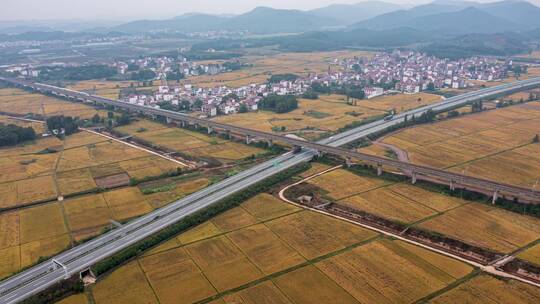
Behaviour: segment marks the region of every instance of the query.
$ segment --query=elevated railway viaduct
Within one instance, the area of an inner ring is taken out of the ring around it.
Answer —
[[[425,166],[417,165],[331,146],[302,140],[290,137],[236,126],[191,116],[182,113],[122,102],[81,92],[53,86],[16,79],[0,78],[0,80],[19,87],[72,100],[108,106],[155,117],[162,116],[169,122],[184,126],[188,124],[207,128],[208,132],[222,132],[245,136],[247,143],[255,139],[268,141],[270,145],[274,142],[284,143],[291,146],[307,148],[317,152],[317,154],[330,154],[342,157],[350,164],[355,160],[375,166],[379,175],[386,168],[396,169],[409,174],[414,184],[420,176],[446,183],[453,189],[457,187],[468,188],[492,193],[493,202],[502,196],[509,198],[514,198],[533,203],[540,203],[540,192],[529,189],[433,168]],[[502,94],[508,94],[513,92],[535,87],[540,85],[540,78],[534,78],[518,83],[504,85],[499,88],[490,88],[475,92],[460,95],[454,107],[459,107],[466,103]],[[408,117],[397,115],[386,121],[380,121],[381,126],[400,123],[407,119],[420,116],[428,109],[433,109],[437,112],[437,104],[419,108],[409,112]],[[441,111],[451,109],[453,101],[441,101]]]

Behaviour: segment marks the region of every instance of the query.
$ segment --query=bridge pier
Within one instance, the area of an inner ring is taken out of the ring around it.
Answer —
[[[270,139],[268,140],[267,141],[267,145],[269,148],[273,146],[273,141],[274,140]]]
[[[167,124],[171,124],[173,122],[171,118],[167,117],[166,118],[166,122]]]
[[[412,172],[411,176],[412,180],[411,179],[412,183],[412,184],[416,184],[417,180],[417,176],[416,172]]]
[[[492,198],[492,202],[493,206],[495,204],[497,200],[499,195],[499,191],[497,190],[495,190]]]
[[[251,139],[249,135],[246,135],[246,139],[245,137],[246,140],[246,144],[249,145],[251,143]]]
[[[455,189],[455,184],[454,179],[453,181],[451,178],[449,187],[451,191],[454,191]]]
[[[383,172],[382,171],[382,165],[381,163],[377,163],[377,175],[380,176],[381,176]]]
[[[212,134],[214,130],[213,129],[211,126],[208,126],[207,129],[208,134]]]

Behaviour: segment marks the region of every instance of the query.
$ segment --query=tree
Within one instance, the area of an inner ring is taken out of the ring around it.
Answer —
[[[540,139],[539,134],[536,134],[533,139],[532,142],[533,143],[540,143]]]
[[[246,113],[248,112],[248,108],[246,104],[242,103],[239,108],[239,113]]]
[[[114,117],[114,113],[112,111],[108,111],[107,116],[110,120],[111,119]]]
[[[98,124],[100,121],[101,120],[99,115],[97,113],[92,117],[91,121],[95,124]],[[113,112],[108,112],[111,113]],[[111,118],[113,117],[108,117]]]
[[[117,122],[120,126],[129,124],[131,122],[131,118],[129,114],[125,113],[121,113],[123,114],[118,118],[117,117]]]
[[[35,139],[36,138],[36,134],[33,128],[29,127],[21,127],[13,124],[5,125],[2,123],[0,123],[0,146],[7,146],[19,144],[19,143]]]
[[[201,99],[198,99],[194,101],[193,106],[194,109],[199,110],[202,108],[203,102]]]
[[[302,94],[302,98],[315,100],[319,98],[319,96],[316,91],[311,90],[309,90]]]
[[[61,115],[59,116],[52,116],[48,118],[47,117],[46,123],[48,130],[52,131],[55,130],[59,130],[64,129],[65,135],[69,135],[74,133],[78,131],[78,121],[69,116],[65,116]],[[95,117],[97,114],[93,116]]]
[[[427,86],[426,90],[429,91],[435,91],[435,86],[433,82],[430,82]]]

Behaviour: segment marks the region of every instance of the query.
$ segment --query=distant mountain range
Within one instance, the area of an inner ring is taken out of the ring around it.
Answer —
[[[417,6],[408,10],[399,10],[384,14],[353,24],[350,28],[361,28],[375,30],[383,30],[403,27],[407,27],[425,31],[436,31],[450,34],[485,33],[526,30],[540,27],[540,8],[526,1],[504,1],[484,4],[473,2],[464,2],[436,1],[429,4]]]
[[[522,32],[540,28],[540,8],[528,2],[520,0],[510,0],[492,3],[481,3],[469,1],[436,0],[431,3],[409,8],[382,1],[370,0],[354,4],[336,4],[308,11],[277,9],[266,7],[259,7],[240,15],[216,15],[192,13],[165,20],[139,20],[121,24],[105,23],[98,27],[88,29],[89,23],[76,25],[71,21],[72,28],[66,32],[75,32],[84,27],[86,32],[106,33],[111,32],[133,34],[137,33],[160,32],[176,33],[201,32],[215,30],[245,30],[257,34],[292,33],[306,33],[314,31],[334,31],[335,35],[339,36],[349,32],[362,29],[372,31],[369,33],[394,33],[404,29],[408,33],[416,31],[444,36],[455,36],[471,34],[488,34],[510,32]],[[60,31],[59,26],[54,26],[43,23],[30,23],[26,26],[0,22],[0,34],[20,34],[29,30],[35,36],[38,31],[43,32]]]

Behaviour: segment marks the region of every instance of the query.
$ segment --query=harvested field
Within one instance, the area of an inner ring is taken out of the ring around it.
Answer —
[[[265,274],[271,274],[291,267],[299,264],[305,261],[296,251],[282,241],[267,227],[263,224],[259,224],[241,229],[230,233],[228,237],[249,259],[259,269]]]
[[[64,206],[68,223],[72,232],[76,232],[86,230],[90,228],[102,227],[109,224],[112,217],[111,212],[102,194],[92,195],[66,200]]]
[[[265,193],[262,193],[248,200],[241,205],[245,210],[255,217],[259,221],[264,221],[275,218],[283,216],[301,210],[301,209],[297,207],[283,202],[277,198],[269,194]]]
[[[449,196],[443,195],[406,183],[397,183],[399,184],[392,185],[386,188],[409,199],[417,202],[427,207],[435,210],[440,212],[448,210],[457,207],[466,203],[467,202],[457,198]]]
[[[305,259],[312,259],[333,252],[374,237],[376,233],[345,222],[312,212],[299,212],[265,223],[268,227],[290,246],[299,252]]]
[[[316,264],[317,267],[357,299],[361,303],[412,303],[425,296],[444,287],[472,271],[472,267],[457,261],[399,241],[383,240],[364,245]]]
[[[70,297],[64,299],[57,303],[60,304],[88,304],[88,300],[86,294],[75,294],[77,295],[68,296]]]
[[[56,115],[77,116],[81,118],[90,118],[95,114],[99,112],[95,109],[81,103],[77,103],[69,102],[39,94],[29,93],[16,89],[7,89],[10,94],[0,93],[0,111],[3,112],[24,115],[30,113],[49,116]],[[0,89],[3,93],[5,89]]]
[[[20,242],[23,244],[56,236],[67,234],[67,229],[65,226],[61,209],[59,203],[43,205],[36,207],[23,209],[19,211],[20,221]]]
[[[21,266],[20,255],[20,249],[17,245],[13,247],[11,247],[0,249],[0,279],[4,278],[19,270]]]
[[[396,193],[385,188],[380,188],[350,197],[343,199],[338,203],[355,209],[360,210],[385,218],[404,223],[412,223],[435,214],[437,213],[437,211]]]
[[[224,140],[220,138],[210,136],[200,133],[174,127],[169,127],[155,123],[142,120],[126,126],[117,128],[118,131],[129,134],[159,146],[167,148],[169,150],[175,151],[196,157],[202,157],[213,158],[228,162],[245,158],[252,155],[264,152],[262,149]],[[137,132],[141,130],[146,130],[142,132]]]
[[[311,176],[331,168],[329,165],[324,164],[317,162],[312,162],[311,164],[311,168],[307,170],[299,175],[300,176],[304,178]]]
[[[406,151],[411,162],[438,168],[450,168],[451,171],[525,187],[532,187],[540,175],[540,146],[531,143],[533,138],[540,131],[540,108],[533,107],[537,102],[527,103],[470,115],[434,123],[409,128],[384,138],[383,142],[396,146]]]
[[[306,266],[304,267],[274,279],[275,283],[284,294],[295,303],[301,304],[316,303],[326,304],[337,303],[358,303],[353,297],[315,267],[313,266]]]
[[[2,123],[6,125],[13,124],[22,127],[32,127],[38,136],[46,131],[45,125],[41,123],[37,122],[33,122],[16,119],[12,118],[2,115],[0,115],[0,123]]]
[[[334,199],[342,199],[359,193],[368,191],[385,185],[385,181],[378,179],[362,177],[343,169],[338,169],[319,176],[308,181],[308,183],[319,187],[328,192],[328,195]]]
[[[438,304],[455,303],[484,303],[501,304],[505,303],[520,304],[532,304],[537,303],[540,298],[540,289],[523,283],[511,280],[502,280],[486,275],[480,275],[437,297],[429,302]]]
[[[27,204],[32,202],[46,200],[51,199],[55,199],[57,195],[55,184],[52,176],[40,176],[42,177],[37,177],[19,181],[16,182],[17,196],[17,205],[22,204]]]
[[[420,224],[419,227],[437,232],[463,241],[476,246],[489,249],[503,253],[508,253],[519,248],[524,246],[537,239],[540,234],[540,220],[530,217],[521,215],[500,209],[480,204],[473,203],[459,207]]]
[[[124,220],[147,213],[153,210],[153,209],[145,199],[144,196],[137,187],[131,187],[102,193],[111,211],[112,216],[116,220]]]
[[[431,104],[437,102],[441,101],[441,96],[435,94],[423,93],[418,93],[414,94],[401,94],[381,96],[370,99],[360,100],[356,103],[360,106],[363,106],[367,108],[378,110],[387,111],[391,109],[395,109],[397,113],[400,113],[412,109]]]
[[[161,304],[168,303],[174,304],[179,303],[192,303],[206,298],[215,294],[216,291],[194,263],[189,257],[183,248],[179,248],[140,259],[140,264]]]
[[[532,263],[536,265],[540,266],[540,244],[536,244],[536,245],[532,247],[527,249],[519,254],[517,257],[524,260]]]
[[[58,173],[57,178],[58,185],[60,193],[63,195],[82,192],[97,188],[97,186],[91,172],[89,168],[82,168],[84,169],[79,169],[68,171]]]
[[[96,304],[115,303],[121,304],[142,303],[148,304],[159,303],[154,294],[154,293],[138,263],[139,262],[131,262],[109,275],[92,289],[92,293]]]
[[[221,233],[221,231],[212,222],[208,221],[193,228],[182,234],[177,237],[178,242],[182,244],[187,244],[195,242],[204,239],[212,237]]]
[[[65,235],[54,236],[49,238],[43,239],[38,240],[23,244],[20,246],[21,256],[21,267],[26,267],[32,265],[37,262],[41,258],[48,257],[53,255],[66,249],[70,246],[70,239],[68,235],[64,234]]]
[[[242,208],[234,208],[223,213],[211,219],[211,222],[221,231],[226,232],[237,229],[252,225],[257,223],[257,219],[251,215],[247,211]]]
[[[0,249],[4,249],[10,247],[19,245],[20,241],[20,229],[19,231],[20,223],[20,217],[18,212],[14,211],[0,214],[0,231],[2,231],[2,234],[0,238]]]
[[[276,286],[272,281],[266,281],[233,294],[225,296],[221,302],[216,303],[212,302],[212,304],[222,303],[233,304],[258,304],[262,303],[277,304],[287,304],[292,303]]]
[[[157,176],[165,172],[175,170],[179,167],[183,167],[180,164],[174,163],[157,156],[153,155],[146,157],[138,158],[125,161],[118,163],[121,168],[126,171],[129,176],[135,178],[141,179],[145,177],[152,176]]]
[[[243,255],[241,251],[234,246],[228,238],[224,237],[217,237],[210,239],[201,241],[187,246],[186,249],[190,256],[201,269],[212,284],[218,291],[223,291],[237,287],[262,277],[262,273]]]
[[[336,95],[324,96],[317,100],[311,100],[299,99],[299,108],[288,113],[281,114],[265,111],[259,111],[255,113],[247,113],[222,116],[215,118],[216,121],[264,131],[271,132],[273,127],[285,127],[286,132],[297,132],[304,131],[308,134],[314,130],[335,131],[346,125],[372,116],[383,115],[386,111],[375,110],[360,106],[354,106],[346,104],[344,97]],[[308,113],[320,113],[317,115],[312,115]]]
[[[129,185],[130,179],[129,175],[125,173],[122,173],[114,175],[98,178],[94,180],[99,188],[107,189],[112,188]]]

